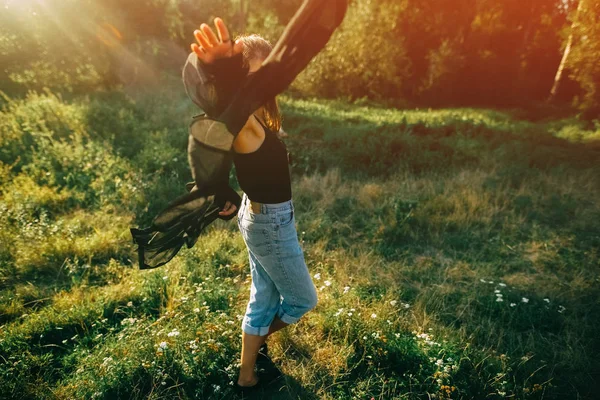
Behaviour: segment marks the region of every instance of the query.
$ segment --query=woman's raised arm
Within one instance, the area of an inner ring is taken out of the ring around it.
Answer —
[[[217,17],[214,21],[217,29],[217,36],[207,24],[203,23],[199,30],[194,31],[194,35],[198,43],[191,44],[191,52],[184,66],[182,76],[186,92],[193,102],[197,105],[209,116],[215,118],[222,113],[232,97],[242,84],[248,73],[248,66],[244,66],[243,55],[243,44],[241,40],[234,44],[227,28],[221,18]]]

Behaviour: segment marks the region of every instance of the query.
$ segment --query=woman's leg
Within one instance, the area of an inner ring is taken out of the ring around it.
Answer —
[[[269,328],[269,332],[264,336],[253,335],[242,332],[241,368],[237,383],[242,386],[250,386],[255,385],[258,379],[254,371],[254,366],[255,366],[259,350],[262,345],[271,334],[287,326],[288,324],[280,320],[276,315],[273,321]]]
[[[269,328],[269,332],[267,333],[267,337],[274,333],[275,332],[289,325],[289,324],[284,322],[277,316],[276,315],[272,323]]]
[[[264,336],[253,335],[242,332],[241,366],[238,381],[237,383],[242,386],[252,386],[257,382],[257,378],[254,372],[254,368],[259,350],[262,345],[271,334],[287,326],[288,324],[282,321],[276,316],[269,328],[269,332]]]
[[[254,371],[254,368],[260,346],[264,343],[266,336],[252,335],[242,331],[242,333],[241,367],[237,383],[242,386],[250,386],[255,385],[258,379]]]
[[[248,202],[243,201],[238,216],[238,223],[248,249],[252,281],[250,298],[242,326],[242,343],[241,366],[238,384],[244,386],[252,386],[256,381],[254,370],[259,349],[269,335],[300,319],[301,316],[316,306],[317,298],[316,291],[305,264],[302,250],[299,245],[295,228],[292,211],[275,216],[275,225],[260,226],[261,222],[266,223],[272,216],[264,216],[263,221],[255,221],[251,225],[244,218]],[[284,226],[278,218],[287,219],[290,223]],[[273,241],[274,234],[279,240]],[[273,227],[275,232],[269,230]]]
[[[273,327],[274,318],[280,305],[280,295],[275,286],[257,257],[249,249],[248,254],[252,281],[250,293],[250,297],[242,324],[242,346],[240,359],[241,365],[237,384],[241,386],[252,386],[258,381],[254,369],[259,350],[269,333],[282,328],[279,322]],[[252,243],[257,243],[261,241],[260,235],[254,235]],[[260,253],[265,255],[270,252],[263,247]],[[240,229],[243,229],[243,220],[240,224]],[[247,236],[252,234],[246,231]]]

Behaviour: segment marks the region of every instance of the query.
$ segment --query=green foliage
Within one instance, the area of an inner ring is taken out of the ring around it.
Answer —
[[[0,74],[0,90],[22,93],[28,89],[40,90],[45,87],[55,90],[80,93],[119,85],[152,84],[161,71],[168,70],[175,73],[181,66],[188,47],[187,41],[194,39],[192,33],[202,21],[218,15],[226,18],[232,14],[231,5],[221,2],[200,3],[181,0],[137,0],[133,3],[110,0],[46,0],[42,3],[33,1],[4,1],[0,18],[0,64],[4,66]]]
[[[354,105],[332,100],[297,100],[281,97],[288,146],[293,155],[293,189],[299,236],[319,297],[319,306],[301,321],[269,339],[273,356],[286,375],[286,385],[304,398],[481,398],[560,399],[574,397],[593,398],[595,388],[586,377],[597,370],[595,354],[599,316],[596,266],[600,247],[597,127],[576,118],[543,120],[544,111],[497,111],[476,109],[400,110],[382,108],[364,100]],[[6,98],[1,114],[0,213],[0,393],[7,398],[235,398],[231,385],[237,377],[240,342],[239,331],[250,288],[247,251],[233,224],[218,220],[192,249],[184,248],[170,264],[153,271],[138,271],[128,227],[145,224],[190,181],[185,156],[185,121],[195,110],[169,87],[158,93],[104,93],[68,101],[47,91],[21,100]],[[264,390],[264,398],[281,398],[280,386]],[[524,116],[542,120],[529,123]]]
[[[577,41],[573,49],[572,59],[569,60],[569,69],[571,78],[580,84],[583,92],[579,101],[579,106],[583,109],[588,111],[590,117],[595,118],[600,118],[600,62],[600,16],[600,1],[596,0],[579,0],[584,1],[581,12],[576,16],[572,17],[578,19],[573,27],[573,33]]]
[[[390,26],[393,30],[396,20],[406,6],[406,2],[357,0],[352,2],[341,26],[333,35],[329,44],[315,59],[305,71],[301,73],[292,86],[300,90],[319,96],[334,97],[338,96],[353,99],[365,97],[378,100],[394,98],[402,91],[402,81],[408,78],[407,59],[404,53],[403,39],[390,33]]]

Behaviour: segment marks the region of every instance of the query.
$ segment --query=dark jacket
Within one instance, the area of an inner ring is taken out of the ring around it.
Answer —
[[[257,72],[247,77],[248,67],[243,67],[243,54],[215,60],[212,64],[203,64],[193,52],[189,55],[182,73],[185,90],[191,99],[205,113],[193,118],[189,130],[188,158],[195,185],[188,185],[189,193],[177,198],[155,217],[150,227],[141,229],[131,228],[133,242],[138,245],[139,267],[143,270],[163,265],[172,259],[184,244],[191,248],[203,230],[217,218],[229,220],[236,216],[235,212],[228,216],[217,215],[227,200],[239,207],[242,199],[229,185],[229,174],[233,158],[233,142],[252,113],[278,94],[284,91],[309,62],[326,44],[343,19],[347,6],[347,0],[305,0],[287,26],[271,52]]]

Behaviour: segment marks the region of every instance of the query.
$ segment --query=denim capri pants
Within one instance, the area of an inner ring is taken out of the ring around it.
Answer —
[[[250,293],[250,297],[242,323],[242,330],[248,334],[262,336],[266,335],[273,320],[277,316],[284,322],[290,324],[297,322],[304,314],[317,306],[317,293],[304,259],[303,251],[299,243],[295,223],[293,200],[271,204],[261,204],[260,213],[254,213],[247,195],[244,193],[238,215],[238,225],[248,250],[252,282]]]

